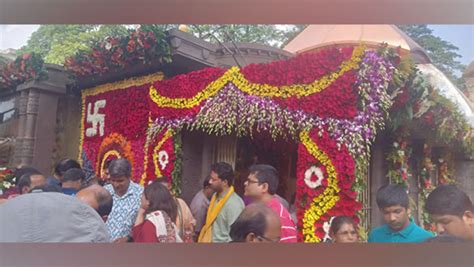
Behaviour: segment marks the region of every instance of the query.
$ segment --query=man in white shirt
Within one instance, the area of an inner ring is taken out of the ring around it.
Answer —
[[[204,180],[203,185],[203,189],[198,192],[194,197],[191,203],[190,208],[193,215],[196,221],[195,231],[196,235],[194,236],[198,237],[203,225],[205,224],[207,212],[209,206],[210,200],[214,191],[211,187],[209,181],[209,177]]]

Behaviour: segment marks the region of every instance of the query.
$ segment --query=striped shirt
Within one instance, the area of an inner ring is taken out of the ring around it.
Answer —
[[[280,243],[297,243],[297,232],[296,227],[287,209],[285,209],[277,197],[273,197],[271,201],[266,205],[270,208],[280,217],[281,226]]]

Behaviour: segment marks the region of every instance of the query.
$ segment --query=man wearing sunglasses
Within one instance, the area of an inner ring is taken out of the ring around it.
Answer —
[[[281,230],[280,234],[281,238],[280,242],[285,243],[297,243],[297,234],[296,227],[287,209],[282,204],[276,196],[276,192],[278,187],[278,174],[276,169],[270,165],[258,164],[250,167],[248,178],[245,182],[245,195],[251,198],[255,202],[264,204],[276,213],[276,215],[280,217]]]
[[[268,207],[261,203],[254,203],[249,205],[244,209],[235,222],[231,225],[230,236],[233,242],[245,242],[250,243],[263,242],[280,243],[280,230],[281,226],[279,217]]]

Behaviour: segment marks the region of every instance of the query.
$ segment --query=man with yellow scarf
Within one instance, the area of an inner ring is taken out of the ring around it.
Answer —
[[[198,242],[203,243],[216,243],[231,242],[230,234],[229,236],[231,226],[243,210],[245,206],[243,201],[234,191],[233,185],[234,175],[232,167],[230,164],[223,162],[218,162],[211,166],[210,180],[209,181],[210,185],[215,192],[211,199],[206,218],[206,223],[203,227],[199,236]]]

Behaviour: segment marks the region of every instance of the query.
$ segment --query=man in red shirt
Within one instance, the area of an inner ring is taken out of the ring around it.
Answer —
[[[293,243],[297,242],[297,234],[295,225],[288,211],[275,196],[279,181],[278,178],[278,174],[276,169],[269,165],[260,164],[251,166],[248,177],[244,184],[245,186],[245,196],[251,197],[254,202],[259,202],[263,203],[273,210],[280,218],[281,226],[281,236],[280,243]]]

